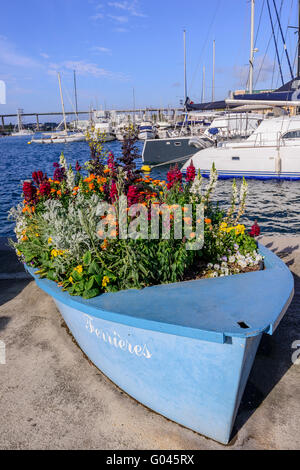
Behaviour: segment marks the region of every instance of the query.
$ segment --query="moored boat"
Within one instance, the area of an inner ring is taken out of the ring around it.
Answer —
[[[229,442],[233,425],[262,334],[266,333],[272,335],[286,311],[293,296],[293,278],[288,268],[278,257],[260,244],[259,251],[264,256],[265,270],[212,279],[204,279],[150,287],[140,290],[131,290],[109,293],[87,300],[64,293],[53,281],[38,278],[32,268],[26,267],[41,289],[51,295],[80,347],[99,369],[127,393],[148,407],[174,421],[225,444]]]
[[[300,148],[300,115],[296,116],[283,116],[264,120],[251,135],[245,140],[238,142],[231,142],[219,143],[217,147],[213,147],[202,150],[195,154],[192,159],[196,170],[200,170],[203,176],[209,176],[209,169],[214,162],[220,178],[226,178],[241,177],[259,179],[275,179],[300,180],[300,162],[298,157]],[[185,172],[190,162],[190,159],[184,164],[182,172]]]

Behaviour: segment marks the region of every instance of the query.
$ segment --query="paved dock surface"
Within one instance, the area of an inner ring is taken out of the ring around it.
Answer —
[[[34,282],[12,274],[11,254],[1,253],[2,276],[0,282],[0,339],[6,343],[6,365],[0,363],[0,449],[172,449],[176,450],[213,449],[300,449],[300,365],[291,363],[292,343],[300,338],[300,237],[293,236],[262,237],[263,243],[279,255],[289,266],[295,277],[295,297],[287,313],[273,336],[263,336],[238,414],[232,439],[228,446],[224,446],[168,420],[144,407],[118,388],[89,362],[68,333],[62,319],[50,297],[38,288]],[[5,280],[5,262],[8,269],[9,279]]]

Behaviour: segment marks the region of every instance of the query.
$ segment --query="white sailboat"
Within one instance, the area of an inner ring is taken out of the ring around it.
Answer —
[[[87,139],[84,133],[79,131],[70,133],[68,131],[65,112],[63,97],[61,83],[60,73],[58,71],[58,78],[59,86],[63,117],[64,126],[64,130],[62,131],[51,133],[49,137],[36,139],[33,138],[29,143],[47,144],[58,143],[68,143],[84,141]]]
[[[30,135],[34,134],[32,133],[34,132],[29,129],[25,129],[23,126],[22,119],[23,109],[19,109],[17,110],[17,114],[18,120],[17,125],[14,131],[14,132],[11,133],[11,136],[16,137],[22,137]]]

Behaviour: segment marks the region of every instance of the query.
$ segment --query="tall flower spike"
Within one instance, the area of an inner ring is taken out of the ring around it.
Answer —
[[[60,165],[63,169],[64,167],[64,169],[66,173],[68,172],[68,168],[66,160],[63,152],[61,152],[60,159]]]
[[[224,219],[225,222],[231,221],[232,218],[235,211],[238,198],[238,192],[236,182],[236,181],[234,178],[232,186],[231,203],[226,215],[226,216]]]
[[[208,185],[207,185],[205,194],[202,199],[202,202],[208,202],[215,189],[217,182],[218,178],[218,174],[214,163],[213,164],[210,172],[210,176]]]
[[[193,163],[192,159],[191,162],[189,166],[187,167],[186,176],[186,182],[193,182],[195,178],[196,172],[195,168],[193,164]]]
[[[74,172],[73,172],[71,164],[70,164],[68,169],[67,172],[67,187],[71,192],[75,184],[75,179]]]
[[[191,202],[195,202],[199,199],[201,199],[202,191],[202,180],[203,180],[200,169],[199,168],[197,176],[194,180],[192,185],[190,189],[190,193],[192,194],[191,198]]]
[[[248,185],[244,177],[243,176],[242,186],[241,184],[240,193],[240,198],[239,207],[236,219],[235,218],[235,223],[237,223],[240,218],[244,213],[245,212],[247,193],[248,189]]]

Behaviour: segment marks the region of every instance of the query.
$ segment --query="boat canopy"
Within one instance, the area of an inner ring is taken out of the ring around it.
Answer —
[[[185,104],[187,111],[200,110],[224,109],[229,107],[234,108],[242,104],[253,103],[267,103],[274,104],[278,103],[279,106],[291,104],[300,101],[300,76],[291,80],[276,90],[264,91],[256,93],[234,94],[229,98],[225,100],[195,104],[188,97]]]
[[[233,99],[241,100],[262,101],[296,101],[300,100],[300,77],[297,77],[282,86],[276,90],[249,94],[233,94]]]

